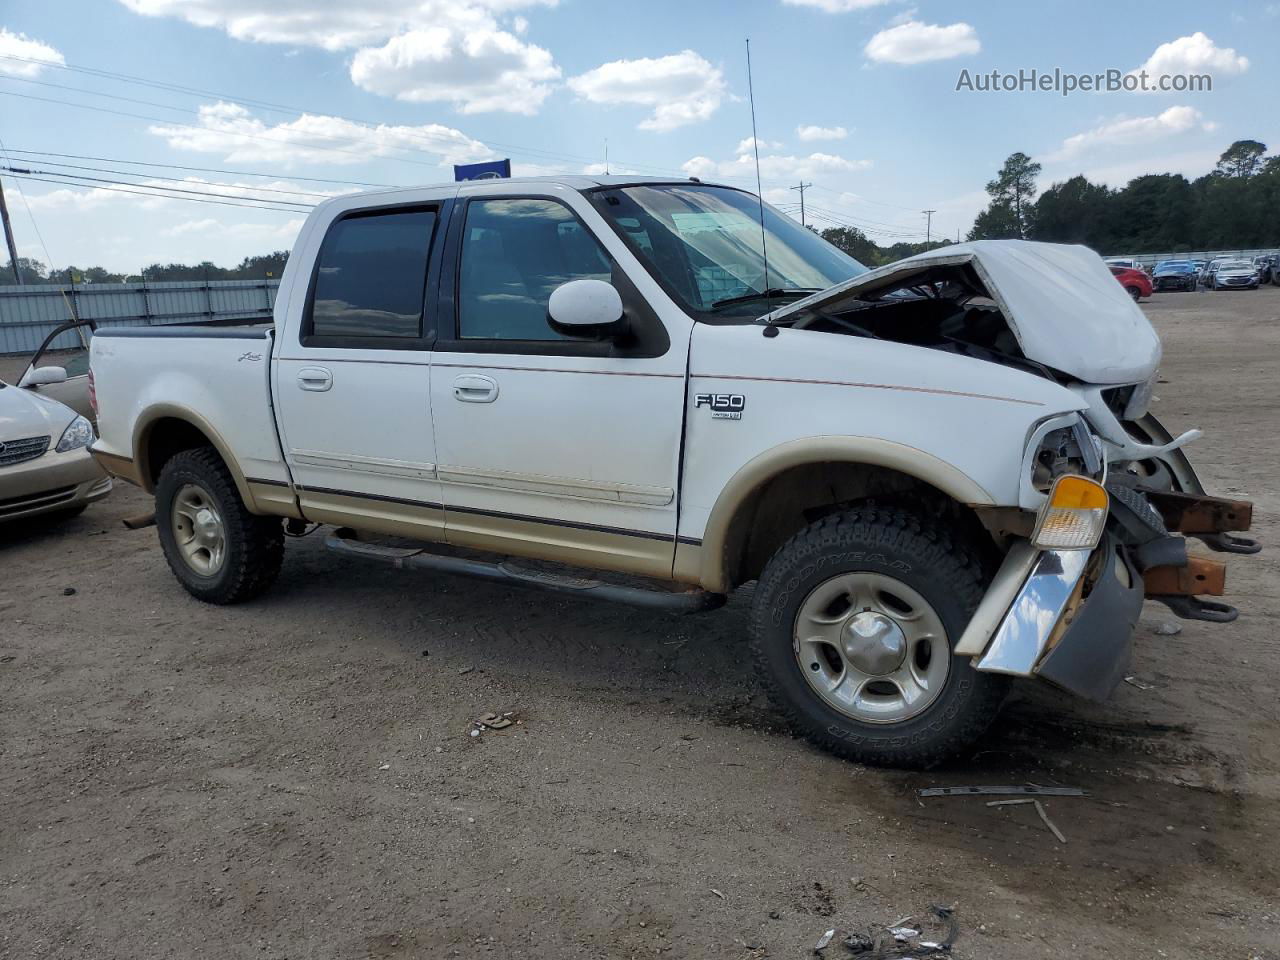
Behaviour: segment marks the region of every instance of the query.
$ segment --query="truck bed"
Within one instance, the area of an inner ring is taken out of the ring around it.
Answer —
[[[142,436],[164,418],[178,412],[174,404],[180,401],[183,411],[199,411],[200,428],[228,462],[238,465],[247,481],[289,482],[274,419],[271,392],[271,354],[274,329],[270,323],[232,326],[221,325],[128,327],[98,329],[91,343],[91,365],[98,405],[99,438],[92,447],[96,452],[132,461]],[[140,473],[146,473],[147,464],[136,464]]]

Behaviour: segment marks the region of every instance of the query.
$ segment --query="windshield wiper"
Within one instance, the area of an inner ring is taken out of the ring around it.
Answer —
[[[726,306],[776,298],[785,296],[804,297],[820,291],[824,288],[771,288],[764,291],[726,298],[713,302],[709,309],[713,311]]]

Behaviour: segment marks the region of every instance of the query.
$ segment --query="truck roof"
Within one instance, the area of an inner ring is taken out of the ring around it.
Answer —
[[[618,186],[651,184],[696,183],[713,186],[725,186],[729,185],[680,177],[661,177],[626,175],[559,174],[546,176],[520,177],[437,183],[412,184],[346,193],[329,199],[326,203],[331,203],[336,200],[349,200],[353,197],[389,194],[410,191],[434,190],[449,191],[475,185],[489,185],[498,183],[516,190],[523,186],[527,187],[556,185],[576,190],[583,190],[601,186]]]

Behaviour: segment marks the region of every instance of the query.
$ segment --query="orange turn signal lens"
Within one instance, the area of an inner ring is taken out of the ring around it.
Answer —
[[[1088,478],[1066,474],[1056,480],[1047,500],[1041,510],[1032,539],[1034,545],[1043,549],[1073,550],[1078,549],[1091,549],[1097,545],[1104,530],[1109,507],[1109,497],[1103,486]]]

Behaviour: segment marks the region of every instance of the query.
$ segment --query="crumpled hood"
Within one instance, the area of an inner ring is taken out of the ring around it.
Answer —
[[[0,389],[0,442],[5,442],[39,436],[51,436],[51,443],[56,443],[65,429],[76,417],[75,412],[61,403],[41,396],[29,390],[7,385]]]
[[[881,289],[925,267],[971,264],[1001,310],[1027,358],[1091,384],[1117,384],[1144,381],[1155,373],[1161,357],[1161,342],[1146,317],[1096,253],[1083,246],[1009,240],[989,240],[950,245],[873,270],[773,312],[767,319],[775,321],[808,309],[836,307],[840,301],[856,299],[860,292]]]

